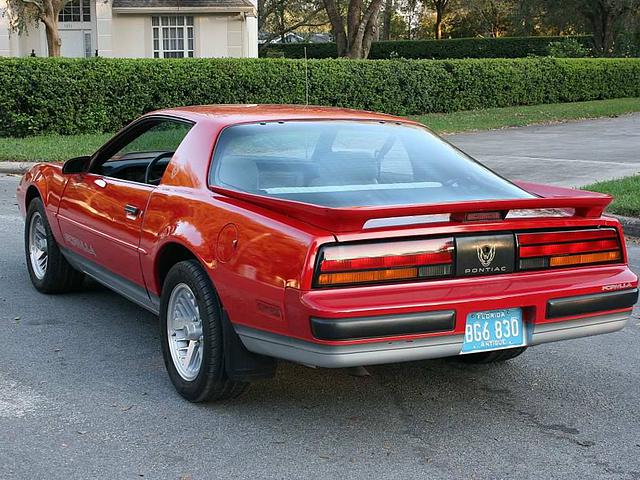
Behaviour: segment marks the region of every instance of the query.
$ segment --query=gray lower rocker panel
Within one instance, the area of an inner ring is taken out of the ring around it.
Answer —
[[[133,302],[141,306],[158,316],[160,303],[159,297],[149,294],[146,289],[136,284],[77,254],[67,249],[61,248],[61,251],[69,263],[76,269],[83,272],[98,282]]]
[[[451,335],[432,337],[411,341],[394,341],[338,346],[318,344],[237,325],[233,326],[248,351],[307,365],[329,368],[338,368],[391,363],[448,357],[460,354],[463,342],[463,335]],[[631,311],[618,313],[598,315],[576,320],[562,321],[536,325],[529,336],[528,345],[533,345],[613,332],[624,328],[630,320]]]

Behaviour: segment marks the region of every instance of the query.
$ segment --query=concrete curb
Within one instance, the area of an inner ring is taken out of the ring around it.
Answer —
[[[8,162],[2,161],[0,164],[0,174],[23,174],[30,168],[38,162]]]
[[[607,214],[610,216],[615,218],[621,222],[625,236],[640,237],[640,218],[630,217],[621,216],[612,214]]]

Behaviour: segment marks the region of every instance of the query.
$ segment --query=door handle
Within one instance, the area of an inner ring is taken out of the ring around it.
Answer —
[[[140,213],[140,209],[132,205],[128,204],[124,205],[124,210],[127,218],[132,219],[132,220],[137,218],[138,217]]]

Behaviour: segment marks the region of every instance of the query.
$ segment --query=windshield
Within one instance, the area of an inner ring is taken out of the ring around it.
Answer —
[[[532,195],[487,169],[422,127],[404,124],[382,122],[325,120],[321,121],[288,121],[235,125],[223,130],[216,146],[210,183],[218,186],[266,196],[332,207],[402,205],[474,200],[531,198]]]

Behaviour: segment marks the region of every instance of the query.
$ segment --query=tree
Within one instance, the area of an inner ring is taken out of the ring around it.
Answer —
[[[324,0],[325,8],[330,21],[333,35],[336,43],[338,56],[352,58],[367,58],[373,38],[376,32],[379,13],[384,0],[369,0],[367,5],[364,0],[349,0],[345,18],[345,12],[341,10],[335,0]]]
[[[431,5],[433,8],[436,14],[434,29],[435,39],[442,39],[442,25],[448,8],[450,4],[450,0],[430,0]]]
[[[502,36],[510,29],[515,7],[514,3],[509,0],[481,0],[477,2],[477,11],[491,37],[498,37]]]
[[[640,9],[640,0],[573,0],[577,9],[584,17],[591,28],[594,38],[594,47],[596,51],[602,54],[608,54],[613,51],[614,43],[617,35],[624,20],[632,14]]]
[[[60,56],[60,50],[61,42],[58,25],[58,16],[64,6],[69,0],[7,0],[7,8],[6,12],[9,20],[9,26],[11,30],[20,34],[26,32],[30,26],[36,25],[41,21],[45,26],[48,50],[49,57],[56,57]]]
[[[391,29],[391,25],[394,14],[395,13],[394,0],[385,0],[385,3],[383,19],[383,25],[381,37],[382,40],[390,40]]]
[[[411,40],[415,38],[415,33],[419,28],[421,19],[423,12],[423,6],[421,0],[406,0],[402,9],[407,26],[406,39]]]
[[[264,39],[265,41],[259,46],[264,49],[274,39],[281,38],[284,43],[284,36],[288,33],[301,28],[316,27],[320,27],[325,26],[328,22],[322,2],[318,0],[313,1],[305,0],[258,0],[258,28],[260,32],[269,32]]]

